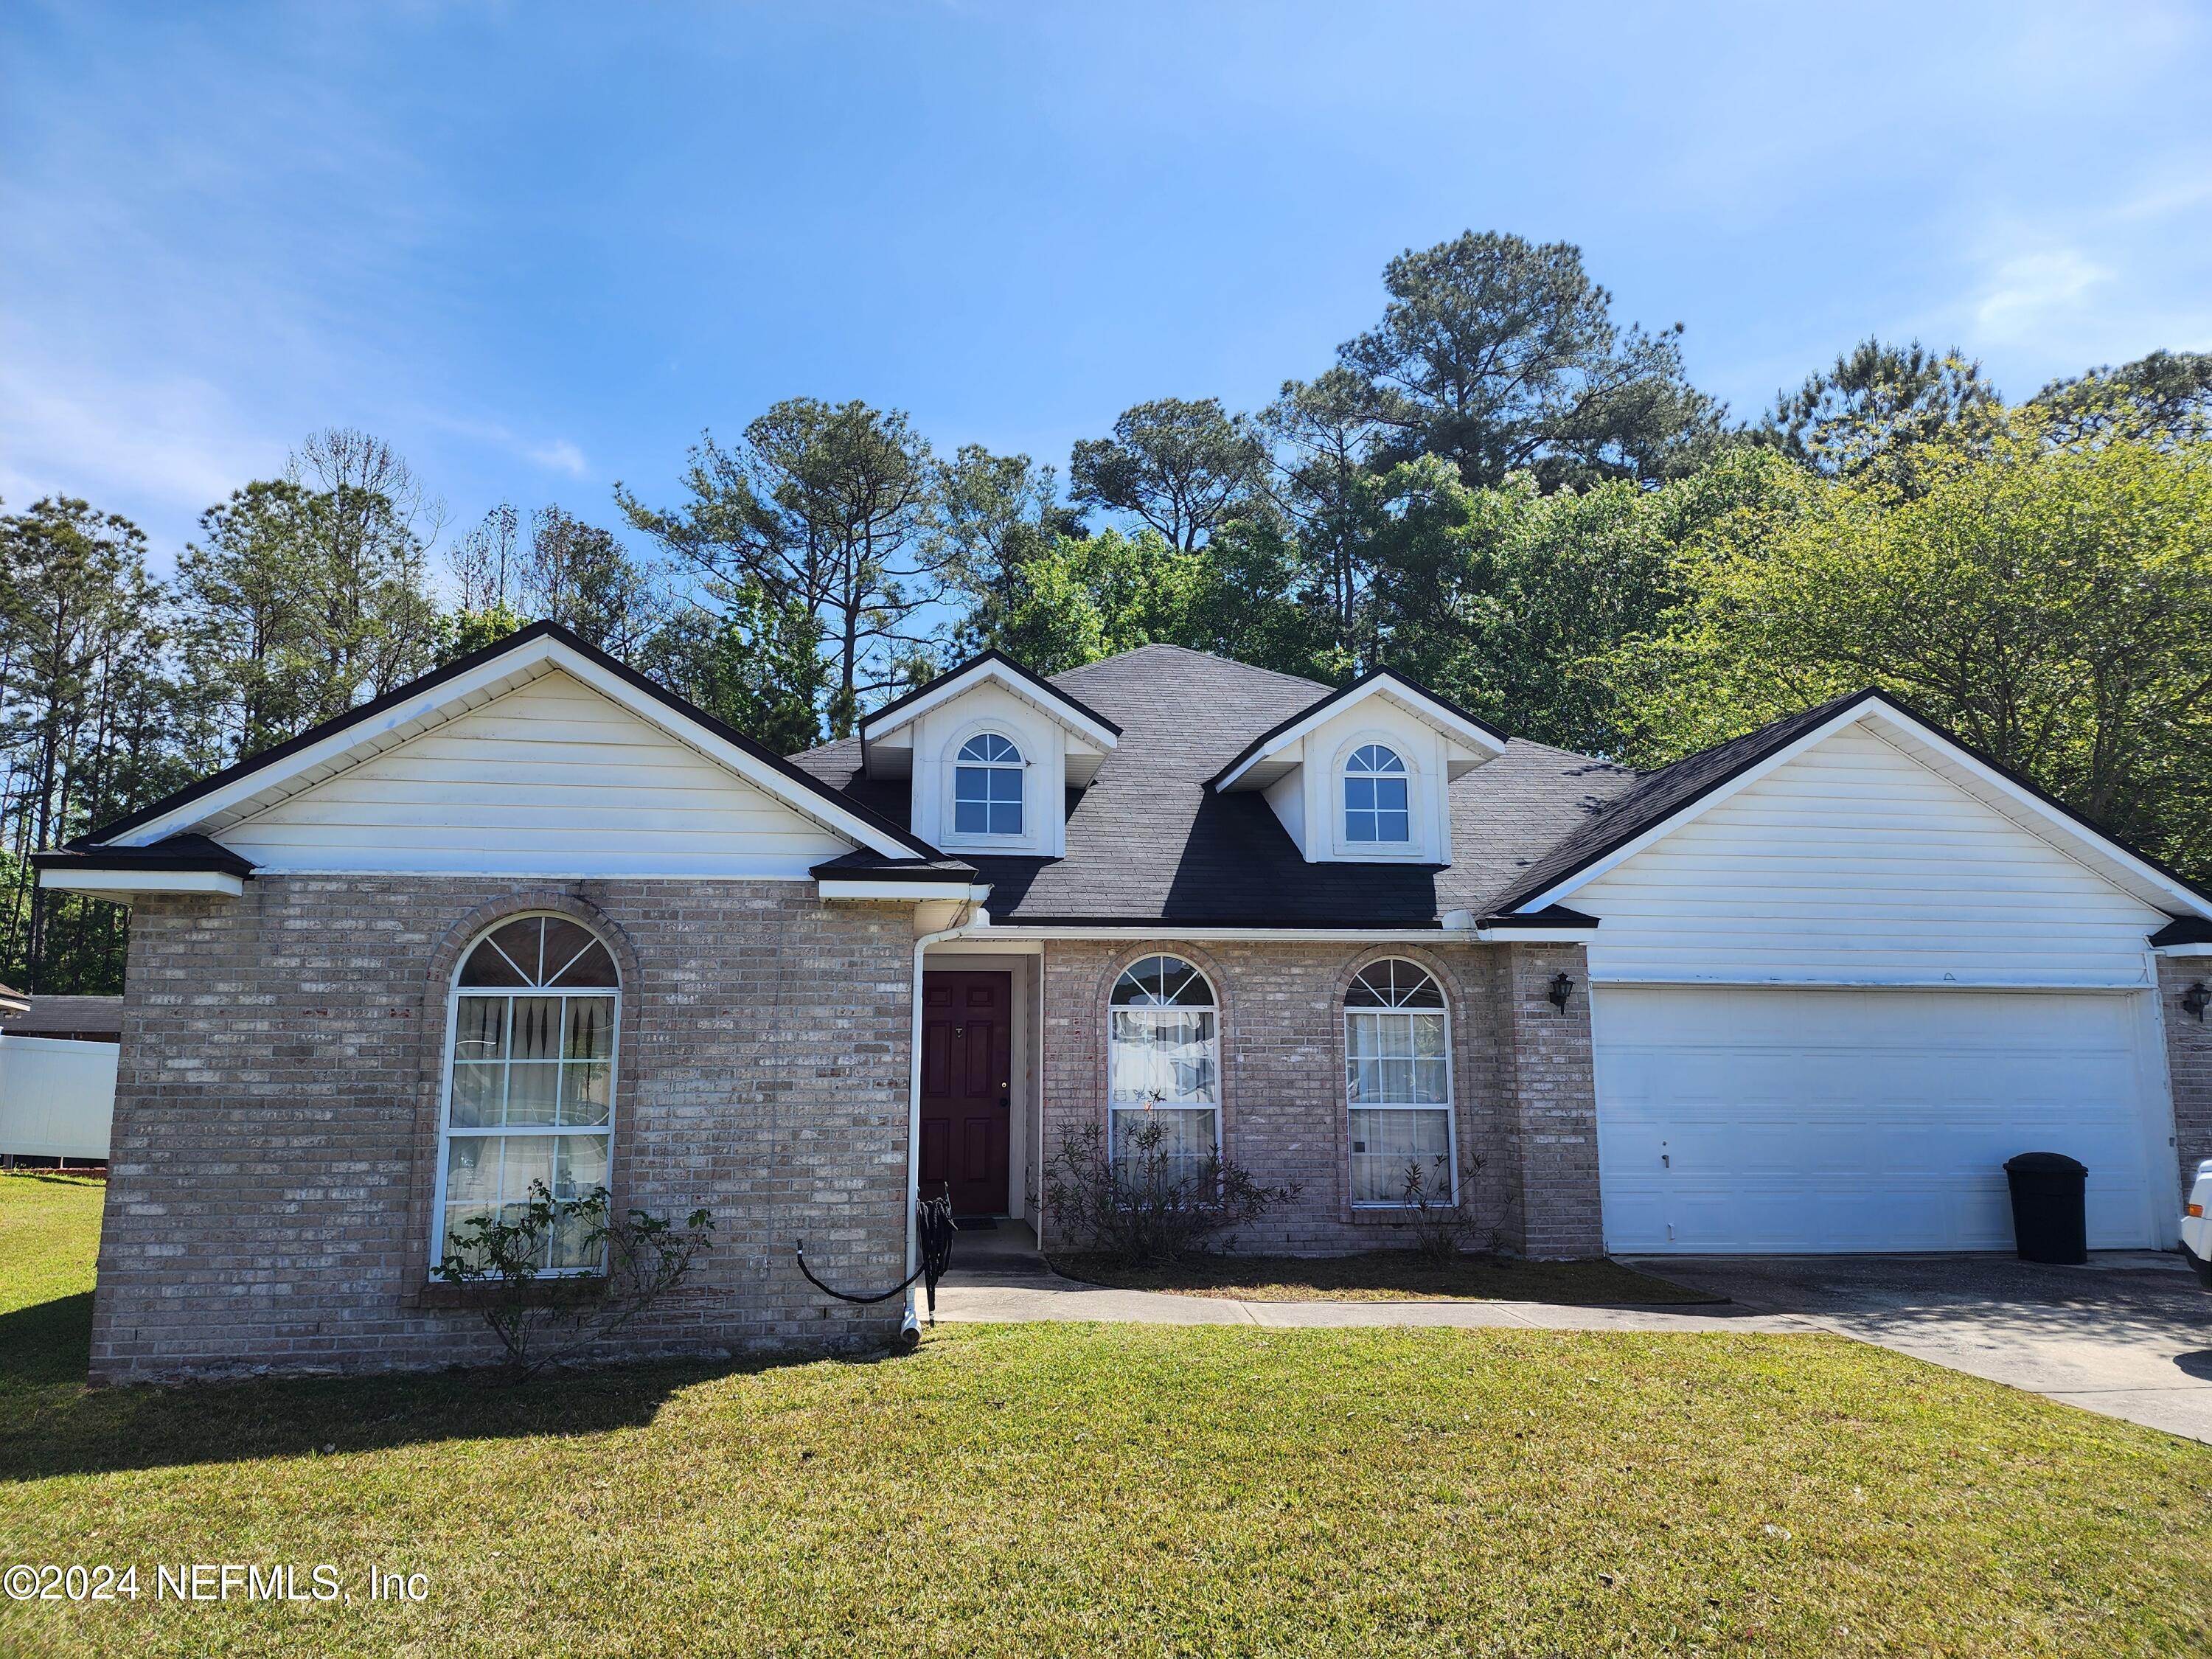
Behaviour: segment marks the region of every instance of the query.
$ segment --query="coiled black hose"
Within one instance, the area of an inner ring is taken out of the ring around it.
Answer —
[[[918,1202],[915,1218],[920,1264],[915,1272],[886,1291],[871,1294],[856,1294],[838,1290],[817,1277],[805,1260],[803,1238],[796,1243],[797,1261],[804,1276],[820,1291],[840,1300],[863,1305],[882,1302],[900,1294],[918,1279],[924,1279],[931,1325],[935,1323],[935,1291],[939,1281],[950,1267],[956,1227],[949,1193]]]

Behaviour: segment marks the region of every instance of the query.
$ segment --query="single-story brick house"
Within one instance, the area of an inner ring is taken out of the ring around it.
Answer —
[[[41,859],[43,884],[123,899],[134,908],[93,1369],[109,1380],[235,1368],[422,1366],[483,1355],[482,1333],[429,1278],[447,1226],[544,1178],[669,1213],[710,1207],[720,1241],[702,1274],[637,1340],[664,1346],[823,1347],[890,1336],[902,1310],[830,1302],[798,1273],[794,1240],[823,1273],[856,1287],[894,1283],[907,1268],[914,1193],[951,1188],[959,1210],[1036,1221],[1044,1161],[1069,1134],[1153,1113],[1184,1151],[1215,1147],[1303,1197],[1244,1235],[1243,1247],[1323,1254],[1400,1242],[1400,1172],[1415,1158],[1449,1182],[1481,1159],[1468,1201],[1527,1253],[1966,1249],[2009,1243],[2002,1161],[2049,1148],[2087,1163],[2093,1245],[2172,1248],[2179,1173],[2212,1152],[2212,1040],[2185,1006],[2212,950],[2212,900],[1877,693],[1844,698],[1647,774],[1515,738],[1387,670],[1340,690],[1174,647],[1150,647],[1047,679],[987,654],[867,717],[857,738],[782,758],[550,625],[538,625]]]

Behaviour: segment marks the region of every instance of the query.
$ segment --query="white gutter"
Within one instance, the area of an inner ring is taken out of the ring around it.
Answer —
[[[919,1200],[920,1128],[922,1078],[922,1036],[924,957],[927,948],[988,927],[989,918],[972,900],[964,909],[960,921],[952,927],[921,935],[915,941],[911,997],[908,1190],[904,1273],[910,1279],[919,1267],[919,1243],[915,1220]],[[914,1285],[908,1284],[904,1295],[902,1331],[920,1331]]]

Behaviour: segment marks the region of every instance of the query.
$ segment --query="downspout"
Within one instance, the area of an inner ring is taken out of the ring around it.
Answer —
[[[954,927],[920,936],[915,941],[911,993],[908,1145],[904,1272],[910,1280],[920,1267],[916,1217],[919,1202],[920,1133],[922,1078],[922,1030],[924,958],[927,948],[989,926],[988,914],[981,910],[978,900],[967,902]],[[914,1286],[910,1282],[905,1290],[902,1335],[919,1336],[920,1326]]]

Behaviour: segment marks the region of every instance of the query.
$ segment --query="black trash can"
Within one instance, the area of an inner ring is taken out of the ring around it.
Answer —
[[[2028,1152],[2014,1157],[2004,1164],[2009,1188],[2017,1254],[2022,1261],[2057,1265],[2081,1265],[2087,1262],[2085,1205],[2086,1167],[2071,1158],[2054,1152]]]

